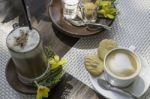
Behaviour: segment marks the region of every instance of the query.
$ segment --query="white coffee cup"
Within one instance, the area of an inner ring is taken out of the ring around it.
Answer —
[[[126,87],[130,85],[135,79],[139,74],[141,69],[141,63],[140,59],[136,53],[134,52],[134,48],[133,46],[128,48],[117,48],[113,49],[105,56],[104,61],[104,75],[106,80],[113,85],[119,87]]]

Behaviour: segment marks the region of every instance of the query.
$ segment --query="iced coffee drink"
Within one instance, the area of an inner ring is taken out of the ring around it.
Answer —
[[[32,83],[34,80],[42,78],[48,69],[48,65],[47,58],[44,52],[42,42],[39,34],[37,30],[35,29],[29,30],[29,28],[27,27],[21,27],[12,31],[8,36],[6,41],[8,49],[9,49],[11,55],[16,67],[16,70],[18,74],[19,79],[24,83]]]

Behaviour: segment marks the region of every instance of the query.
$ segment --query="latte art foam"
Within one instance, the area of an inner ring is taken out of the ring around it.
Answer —
[[[114,74],[121,77],[124,77],[132,75],[136,70],[137,68],[137,64],[135,59],[134,56],[131,55],[127,53],[123,52],[113,52],[109,57],[107,61],[107,65],[108,65],[110,71]]]
[[[37,31],[33,29],[31,30],[30,31],[28,27],[21,27],[23,28],[19,28],[14,31],[11,33],[9,35],[7,39],[7,44],[8,48],[9,48],[16,52],[25,52],[29,51],[33,49],[38,45],[40,41],[40,37]],[[21,31],[22,31],[28,34],[26,44],[24,47],[18,46],[15,44],[17,43],[16,40],[17,37],[21,36]]]

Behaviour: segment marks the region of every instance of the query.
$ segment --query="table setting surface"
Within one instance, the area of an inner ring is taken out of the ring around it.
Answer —
[[[149,16],[150,18],[149,11],[149,6],[150,2],[147,0],[143,1],[137,0],[131,0],[133,1],[126,0],[122,1],[116,0],[118,1],[116,5],[117,9],[119,9],[119,15],[117,15],[115,20],[112,26],[116,32],[108,31],[103,32],[98,35],[91,37],[81,38],[67,53],[64,57],[67,59],[68,59],[68,64],[65,65],[64,68],[65,71],[70,74],[74,77],[78,79],[85,84],[94,89],[94,88],[90,80],[90,79],[89,75],[84,66],[84,57],[89,54],[95,53],[96,55],[97,51],[97,48],[99,44],[100,41],[104,39],[111,39],[115,40],[118,44],[119,46],[123,47],[127,47],[127,48],[132,45],[136,47],[136,48],[135,52],[141,56],[142,57],[149,63],[150,62],[149,57],[150,57],[149,54],[150,53],[149,48],[150,50],[149,43],[150,38],[149,40],[150,35],[149,34],[150,30],[149,25],[150,25],[150,21]],[[149,94],[150,90],[149,88],[147,92],[141,99],[145,99],[149,98]]]
[[[92,89],[95,90],[90,80],[89,73],[85,70],[84,65],[84,59],[85,55],[97,52],[97,48],[100,41],[104,39],[111,39],[115,40],[118,44],[120,46],[124,47],[128,47],[132,45],[134,45],[136,48],[135,52],[145,59],[149,65],[150,63],[150,32],[150,27],[149,29],[150,23],[150,1],[148,0],[116,0],[116,7],[119,11],[119,13],[116,17],[112,25],[114,31],[105,31],[93,36],[80,38],[79,40],[75,38],[72,42],[72,45],[70,45],[66,49],[63,47],[66,47],[64,43],[57,43],[55,46],[54,43],[52,49],[56,50],[56,52],[64,58],[68,60],[68,63],[63,67],[64,71]],[[0,81],[0,89],[1,87],[0,98],[3,99],[35,99],[34,95],[25,95],[17,92],[11,88],[8,83],[5,76],[5,68],[7,63],[11,56],[10,55],[7,49],[6,44],[6,38],[9,32],[14,28],[10,27],[15,23],[17,19],[14,20],[6,24],[0,23],[0,38],[1,36],[0,43],[0,76],[1,74]],[[150,97],[150,87],[147,91],[140,99],[149,99]],[[56,32],[53,30],[49,30],[52,29],[47,26],[47,29],[44,30],[40,29],[42,28],[41,26],[39,30],[43,31],[41,32],[45,32],[48,30],[51,32]],[[48,39],[46,32],[45,35],[43,38],[46,37],[45,42],[49,41],[49,37]],[[62,44],[60,48],[56,48],[57,44]],[[46,25],[50,25],[51,27],[51,22],[46,22]],[[71,97],[65,99],[76,99],[75,97],[69,98]],[[64,52],[60,51],[58,51],[62,49],[66,50]],[[49,45],[53,43],[49,42],[48,43]],[[97,99],[97,96],[95,96],[94,99]],[[54,36],[59,35],[58,33]],[[101,97],[103,99],[103,96],[98,96]],[[44,22],[42,23],[40,24],[44,24]],[[38,28],[38,26],[34,26]],[[72,37],[71,39],[68,40],[72,40]]]

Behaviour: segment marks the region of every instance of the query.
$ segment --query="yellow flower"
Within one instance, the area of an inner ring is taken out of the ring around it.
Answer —
[[[109,1],[106,0],[99,2],[99,6],[100,8],[98,12],[98,14],[100,14],[104,16],[105,18],[114,19],[114,18],[116,14],[117,10],[113,5],[112,1]]]
[[[112,2],[110,1],[102,1],[99,3],[101,7],[110,7],[112,4]]]
[[[117,10],[115,8],[104,6],[106,7],[104,7],[99,11],[97,12],[99,13],[103,15],[103,16],[107,18],[114,19],[114,15],[115,15]]]
[[[40,85],[35,81],[36,86],[38,87],[37,92],[36,99],[42,99],[42,97],[48,98],[46,97],[48,97],[48,93],[50,90],[48,87]]]
[[[53,58],[49,60],[49,64],[51,65],[51,69],[55,69],[62,65],[66,64],[68,62],[64,59],[59,59],[61,58],[57,55],[55,55],[54,58]]]

